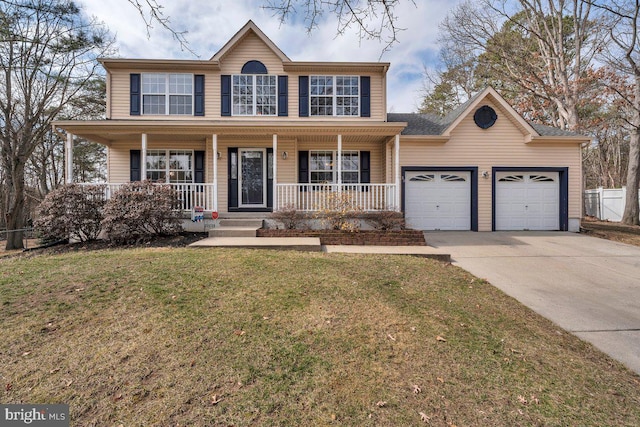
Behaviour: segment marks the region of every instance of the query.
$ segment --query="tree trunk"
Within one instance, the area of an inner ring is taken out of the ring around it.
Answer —
[[[638,195],[640,184],[640,70],[636,67],[633,107],[632,118],[631,122],[633,129],[630,136],[629,151],[629,160],[627,174],[627,189],[625,207],[621,223],[632,225],[640,225],[640,211]]]
[[[640,212],[638,195],[640,184],[640,128],[636,127],[632,132],[630,138],[629,160],[627,176],[627,187],[625,207],[621,223],[632,225],[640,225]],[[640,116],[640,112],[635,114]]]
[[[24,190],[25,184],[25,176],[24,163],[20,162],[16,162],[16,167],[7,175],[7,181],[9,189],[7,193],[6,211],[6,224],[7,230],[23,230],[25,223],[25,194]],[[7,233],[6,250],[24,249],[23,239],[24,231],[16,231]]]

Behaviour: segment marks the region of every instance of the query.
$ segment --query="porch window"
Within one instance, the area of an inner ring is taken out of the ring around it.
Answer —
[[[359,116],[360,89],[359,84],[360,78],[357,76],[310,76],[309,82],[310,116]]]
[[[309,151],[310,175],[310,183],[333,183],[337,182],[337,168],[334,161],[337,157],[337,153],[333,151]],[[342,151],[341,157],[342,163],[342,183],[360,183],[360,153],[357,151]]]
[[[143,114],[154,115],[191,115],[193,112],[193,75],[187,74],[149,73],[144,73],[142,76],[142,107]]]
[[[194,183],[193,179],[194,175],[193,170],[193,151],[189,150],[148,150],[146,157],[147,174],[145,178],[153,182],[172,183]]]
[[[252,75],[243,74],[241,75],[232,75],[233,116],[253,116],[260,115],[273,116],[277,115],[277,76],[273,75]]]

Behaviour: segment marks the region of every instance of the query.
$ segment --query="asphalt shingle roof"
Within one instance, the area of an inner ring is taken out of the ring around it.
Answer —
[[[407,122],[407,127],[402,131],[401,135],[440,135],[456,120],[464,113],[467,109],[484,92],[478,92],[467,101],[456,108],[443,117],[431,114],[409,113],[387,113],[387,122]],[[542,136],[580,136],[577,133],[549,126],[533,123],[529,123],[536,132]]]

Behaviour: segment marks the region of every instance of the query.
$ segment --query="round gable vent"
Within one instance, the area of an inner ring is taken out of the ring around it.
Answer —
[[[487,129],[494,125],[497,119],[497,115],[494,109],[486,105],[484,105],[476,110],[474,117],[474,121],[478,127],[483,129]]]

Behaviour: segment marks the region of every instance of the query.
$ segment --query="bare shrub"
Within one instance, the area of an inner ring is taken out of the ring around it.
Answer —
[[[306,215],[302,212],[296,209],[294,205],[288,205],[281,209],[277,210],[271,214],[271,218],[282,223],[285,229],[291,230],[296,229],[305,228],[305,223]]]
[[[320,219],[324,226],[329,229],[351,232],[356,232],[360,230],[360,224],[359,217],[362,211],[354,202],[350,192],[329,192],[323,201],[321,208],[316,214],[316,218]]]
[[[124,184],[120,188],[105,205],[102,226],[109,239],[117,243],[126,243],[157,235],[168,235],[177,234],[182,230],[179,211],[175,209],[178,205],[178,193],[169,185],[154,184],[145,181]]]
[[[364,215],[364,219],[376,230],[384,231],[393,230],[404,230],[406,226],[404,217],[401,212],[387,210],[385,211],[372,212]]]
[[[50,192],[39,205],[36,211],[36,218],[33,225],[42,242],[47,243],[68,238],[84,242],[97,239],[101,231],[102,211],[105,204],[105,185],[89,185],[83,186],[76,184],[69,184]]]

